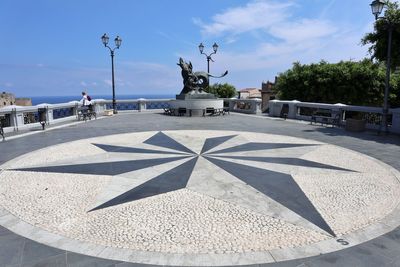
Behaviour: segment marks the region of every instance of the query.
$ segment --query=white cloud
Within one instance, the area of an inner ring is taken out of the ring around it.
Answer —
[[[105,82],[103,83],[109,86],[112,86],[112,81],[107,79],[102,81]]]
[[[290,16],[289,7],[294,5],[290,2],[283,3],[260,1],[249,2],[245,7],[239,7],[231,8],[222,13],[216,15],[212,17],[213,22],[208,24],[203,22],[197,18],[193,19],[194,23],[202,28],[202,34],[207,35],[220,35],[226,33],[238,34],[254,30],[267,29],[273,25],[283,21]]]
[[[326,21],[314,19],[303,19],[298,21],[286,22],[278,24],[272,26],[270,30],[270,34],[283,40],[289,43],[299,42],[321,38],[323,38],[335,33],[338,29],[330,23]]]
[[[212,66],[212,73],[222,71],[218,66],[226,66],[231,73],[231,78],[236,79],[235,75],[243,77],[243,73],[265,73],[264,77],[250,85],[239,85],[239,87],[259,86],[262,80],[274,77],[278,73],[290,68],[293,62],[298,61],[305,64],[318,61],[322,59],[332,62],[351,59],[356,60],[365,57],[367,48],[359,45],[366,28],[370,29],[372,25],[354,26],[342,21],[338,22],[325,19],[330,7],[335,4],[335,0],[330,1],[320,13],[316,12],[315,17],[294,16],[299,6],[290,0],[280,2],[255,0],[245,5],[228,9],[213,16],[208,23],[195,18],[194,23],[199,26],[203,37],[214,40],[219,38],[225,40],[226,49],[219,51],[215,57],[219,64]],[[240,41],[246,44],[240,47]],[[188,59],[194,56],[186,55]],[[202,65],[201,60],[197,64]]]

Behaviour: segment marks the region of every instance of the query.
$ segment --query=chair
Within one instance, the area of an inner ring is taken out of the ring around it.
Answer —
[[[230,114],[230,110],[229,107],[224,107],[222,111],[222,113],[223,115],[228,114]]]
[[[208,114],[211,116],[215,114],[215,109],[213,107],[209,107],[205,109],[203,117],[204,116]]]
[[[187,111],[187,109],[185,108],[178,108],[178,114],[179,116],[183,116],[186,115]]]
[[[163,108],[164,110],[164,115],[168,115],[171,116],[172,114],[172,110],[169,108]]]

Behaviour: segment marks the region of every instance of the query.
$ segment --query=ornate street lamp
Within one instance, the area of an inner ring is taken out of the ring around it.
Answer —
[[[384,7],[385,4],[386,3],[380,0],[375,0],[370,4],[372,11],[372,12],[375,17],[375,19],[379,19],[378,18]]]
[[[115,47],[113,48],[112,48],[108,46],[109,38],[107,34],[105,33],[101,38],[102,42],[106,48],[107,47],[110,50],[112,67],[112,97],[113,113],[116,114],[117,114],[116,104],[115,93],[114,71],[114,53],[115,49],[119,49],[120,45],[121,47],[122,39],[118,36],[114,39],[115,43]]]
[[[375,0],[370,4],[372,13],[375,17],[375,21],[379,19],[384,20],[387,26],[388,32],[388,39],[386,72],[385,87],[383,108],[382,119],[380,127],[380,131],[384,129],[387,134],[388,130],[388,99],[390,87],[390,76],[391,58],[392,42],[393,26],[393,22],[389,18],[383,17],[379,17],[383,9],[386,4],[383,0]]]
[[[216,53],[218,49],[218,46],[215,42],[214,45],[212,47],[214,52],[213,52],[208,55],[202,51],[204,51],[204,46],[201,42],[199,46],[198,46],[200,53],[205,55],[207,59],[207,72],[210,73],[210,67],[209,69],[210,64],[210,60],[214,62],[214,61],[211,57],[211,55],[216,54]]]

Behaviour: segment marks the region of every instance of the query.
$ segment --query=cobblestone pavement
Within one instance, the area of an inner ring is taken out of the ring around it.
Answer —
[[[342,129],[313,126],[301,122],[276,120],[259,116],[232,115],[206,118],[171,117],[158,114],[126,114],[40,133],[0,143],[0,164],[13,160],[2,166],[0,200],[3,210],[0,216],[0,224],[22,235],[18,235],[0,227],[0,266],[16,266],[42,264],[65,266],[138,266],[120,261],[178,265],[221,265],[248,264],[286,266],[395,266],[399,263],[398,205],[400,140],[399,136],[378,136],[374,133],[349,134]],[[109,260],[83,255],[79,253],[113,259]],[[177,175],[182,177],[180,181],[170,180]],[[269,178],[260,182],[262,176]]]

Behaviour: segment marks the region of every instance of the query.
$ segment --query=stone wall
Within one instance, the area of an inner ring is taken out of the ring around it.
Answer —
[[[2,92],[0,95],[0,108],[11,105],[15,105],[15,98],[14,94],[5,92]]]
[[[31,98],[16,98],[15,101],[15,105],[22,106],[32,106],[32,102]]]

